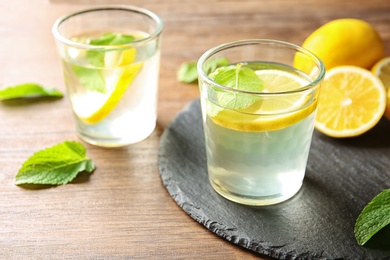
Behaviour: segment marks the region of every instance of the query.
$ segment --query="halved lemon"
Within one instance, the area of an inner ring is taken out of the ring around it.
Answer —
[[[271,97],[264,95],[250,106],[248,108],[237,111],[225,109],[221,110],[211,119],[216,123],[225,127],[239,131],[254,132],[279,130],[298,122],[310,115],[316,108],[316,98],[311,90],[299,92],[294,92],[290,94],[276,94]],[[274,92],[283,92],[298,89],[308,84],[308,79],[285,71],[272,69],[255,71],[256,73],[263,82],[264,86],[263,92],[269,93]]]
[[[384,114],[386,118],[390,120],[390,57],[387,57],[380,60],[375,64],[371,70],[375,75],[379,77],[387,90],[387,107]]]
[[[374,74],[380,78],[386,89],[389,89],[390,87],[390,57],[387,57],[380,60],[375,64],[371,70]]]
[[[321,87],[315,126],[317,130],[331,137],[352,137],[360,135],[369,130],[376,125],[383,115],[386,107],[386,91],[381,80],[368,70],[354,66],[339,66],[328,71]]]
[[[109,89],[107,94],[96,91],[90,91],[79,96],[72,97],[73,108],[79,119],[88,124],[95,124],[106,118],[117,105],[128,88],[131,84],[143,65],[142,63],[131,63],[135,60],[136,50],[132,48],[124,51],[107,52],[105,55],[105,62],[107,66],[114,67],[118,67],[114,70],[120,70],[113,82],[106,82],[106,84],[115,84],[113,88]]]

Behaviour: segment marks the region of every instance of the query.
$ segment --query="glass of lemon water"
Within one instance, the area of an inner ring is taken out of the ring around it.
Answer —
[[[52,29],[57,45],[62,64],[62,68],[68,95],[73,112],[77,132],[81,139],[95,145],[107,147],[116,147],[136,143],[148,137],[154,130],[156,125],[158,84],[161,37],[163,26],[161,19],[156,15],[148,10],[132,6],[109,6],[82,10],[64,16],[57,19]]]
[[[209,181],[216,192],[229,200],[243,204],[257,206],[276,204],[291,198],[300,190],[304,178],[313,131],[320,85],[326,71],[321,60],[307,50],[289,43],[272,40],[242,40],[221,45],[210,49],[201,56],[198,62],[200,97],[206,148]],[[222,66],[218,65],[220,60],[229,61]]]

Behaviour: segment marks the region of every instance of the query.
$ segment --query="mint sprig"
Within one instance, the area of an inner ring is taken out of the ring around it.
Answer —
[[[242,67],[242,64],[230,65],[232,66],[221,67],[217,69],[208,76],[219,84],[226,87],[242,91],[249,92],[258,92],[262,91],[264,87],[264,83],[258,76],[255,71],[251,69],[246,67]],[[247,108],[260,99],[256,96],[248,93],[238,92],[223,90],[217,88],[213,88],[209,93],[209,96],[214,98],[218,105],[223,108],[235,110],[243,109]]]
[[[99,46],[107,46],[125,44],[133,42],[135,39],[135,37],[130,35],[126,35],[113,33],[106,33],[95,39],[91,39],[89,43],[90,45]],[[87,62],[92,65],[96,67],[104,67],[105,50],[88,50],[86,53]],[[118,51],[116,50],[106,50],[109,51]]]
[[[390,224],[390,189],[386,189],[379,194],[369,202],[357,218],[354,231],[357,242],[361,245],[363,245],[370,240],[370,238],[383,228]]]
[[[86,53],[86,59],[88,64],[93,66],[94,68],[75,65],[72,65],[73,72],[74,72],[79,80],[79,83],[84,87],[92,91],[97,91],[102,93],[106,93],[107,89],[105,78],[100,69],[105,67],[105,56],[106,52],[111,51],[119,51],[117,50],[87,50]],[[97,38],[92,39],[88,40],[90,45],[99,46],[107,46],[125,44],[133,42],[135,39],[135,37],[131,35],[120,34],[114,33],[106,33]]]
[[[22,84],[13,86],[10,86],[4,89],[0,90],[0,101],[21,98],[28,98],[49,97],[54,97],[56,98],[63,97],[63,95],[59,90],[52,88],[48,88],[38,84],[34,83],[26,83]]]
[[[27,159],[23,164],[16,176],[15,183],[16,185],[29,184],[39,184],[60,185],[65,184],[73,180],[77,175],[79,173],[83,171],[91,172],[95,169],[93,162],[86,155],[86,148],[81,143],[72,141],[66,141],[64,142],[43,150],[37,152]]]

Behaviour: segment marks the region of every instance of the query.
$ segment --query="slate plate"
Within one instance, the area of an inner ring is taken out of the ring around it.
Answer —
[[[382,190],[390,187],[390,122],[384,119],[373,129],[360,137],[348,139],[332,139],[315,131],[305,179],[301,190],[295,197],[283,203],[265,207],[249,207],[230,202],[214,192],[208,182],[202,123],[199,100],[195,100],[186,107],[163,133],[159,150],[159,170],[164,185],[178,205],[195,220],[217,235],[237,245],[257,253],[279,259],[390,259],[390,228],[386,228],[377,235],[364,247],[358,246],[353,233],[356,218],[367,203]]]

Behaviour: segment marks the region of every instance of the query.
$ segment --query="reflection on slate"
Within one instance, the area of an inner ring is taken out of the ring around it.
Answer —
[[[389,232],[373,237],[380,243],[370,243],[363,247],[357,244],[353,231],[356,218],[367,203],[382,190],[390,187],[390,121],[382,120],[374,129],[359,137],[348,139],[332,139],[315,131],[305,179],[301,190],[295,197],[283,203],[265,207],[249,207],[230,202],[214,192],[208,182],[202,123],[199,100],[195,100],[186,107],[163,133],[159,150],[159,168],[163,183],[177,204],[195,220],[217,235],[235,244],[260,254],[280,259],[390,259],[390,244],[383,241],[389,241]]]

